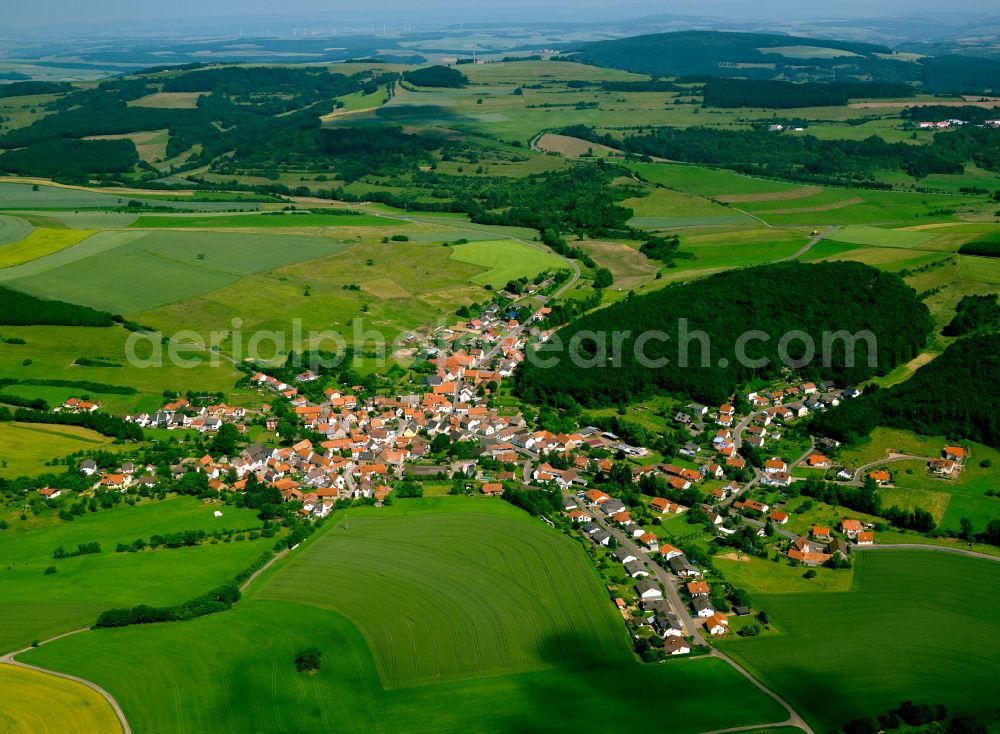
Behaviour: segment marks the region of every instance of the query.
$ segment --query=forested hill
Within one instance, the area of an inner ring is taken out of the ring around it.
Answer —
[[[925,435],[944,435],[953,439],[967,439],[1000,448],[1000,420],[996,409],[1000,396],[1000,334],[987,334],[961,339],[951,344],[942,355],[917,371],[911,379],[885,390],[871,389],[860,397],[816,417],[812,425],[814,432],[846,442],[853,442],[868,435],[878,425],[914,430]]]
[[[555,359],[547,369],[529,358],[516,373],[517,392],[530,401],[555,404],[570,398],[583,405],[594,406],[629,403],[650,393],[665,392],[714,404],[723,403],[738,386],[758,379],[778,376],[783,366],[777,346],[782,336],[793,330],[802,330],[815,341],[818,357],[799,371],[811,380],[831,379],[842,385],[855,384],[875,374],[882,374],[919,353],[932,326],[926,307],[899,277],[856,262],[806,264],[790,262],[729,271],[690,284],[669,287],[654,293],[634,297],[590,314],[560,329],[538,355]],[[822,364],[822,333],[845,330],[853,334],[865,329],[875,334],[877,364],[870,368],[864,342],[855,344],[853,367],[847,366],[842,342],[830,351],[829,367]],[[593,360],[596,366],[574,364],[565,348],[575,336],[589,333],[607,334],[608,353]],[[695,340],[687,351],[689,367],[679,365],[680,319],[686,319],[687,334],[700,329],[711,339],[708,366],[701,366],[701,348]],[[635,355],[636,336],[655,329],[668,335],[668,340],[647,340],[642,351],[651,360],[667,358],[670,364],[656,368],[641,365]],[[753,329],[767,333],[769,340],[751,340],[744,351],[749,360],[767,359],[767,367],[741,366],[735,346],[738,338]],[[609,362],[611,333],[623,333],[620,363]],[[801,341],[788,343],[788,355],[794,359],[802,356]]]
[[[860,78],[882,83],[913,82],[932,92],[965,91],[995,89],[1000,85],[999,60],[958,56],[926,57],[916,62],[891,59],[892,48],[871,44],[780,35],[708,31],[685,31],[638,36],[583,44],[564,54],[576,61],[658,76],[700,76],[828,82],[855,82]],[[810,48],[823,49],[810,55]]]

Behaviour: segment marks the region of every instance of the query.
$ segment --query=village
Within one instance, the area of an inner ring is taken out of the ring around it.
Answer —
[[[170,399],[158,411],[125,418],[141,427],[215,434],[229,424],[242,437],[254,419],[272,433],[280,426],[273,404],[284,401],[301,427],[322,438],[277,447],[254,441],[232,455],[189,457],[170,467],[172,481],[193,473],[204,475],[208,488],[223,497],[244,491],[250,479],[272,488],[305,519],[321,519],[354,501],[384,504],[402,484],[434,479],[454,481],[464,491],[495,498],[510,490],[558,490],[562,499],[561,527],[611,554],[619,576],[629,579],[628,594],[616,586],[615,602],[638,640],[656,639],[657,655],[683,655],[730,631],[732,617],[756,620],[746,598],[727,599],[707,568],[670,542],[665,523],[685,522],[685,535],[702,528],[706,538],[725,543],[749,535],[777,549],[787,563],[804,567],[849,568],[852,552],[875,544],[874,524],[846,515],[833,527],[815,525],[804,532],[791,532],[786,502],[803,468],[846,486],[891,486],[893,476],[885,464],[849,468],[826,457],[838,444],[810,439],[804,452],[790,461],[779,456],[782,439],[802,418],[859,396],[860,390],[800,380],[789,374],[786,384],[737,396],[714,409],[695,402],[677,410],[671,421],[688,440],[662,461],[651,447],[632,445],[611,431],[589,425],[560,434],[533,426],[520,412],[492,400],[530,350],[552,335],[540,325],[550,311],[541,306],[522,323],[492,304],[472,319],[410,337],[410,351],[426,354],[435,367],[414,391],[390,395],[368,395],[362,386],[325,388],[318,400],[303,395],[303,387],[321,378],[308,369],[287,382],[259,370],[248,378],[264,400],[259,412],[222,403],[196,405],[184,398]],[[128,492],[157,487],[156,467],[125,462],[113,471],[100,471],[93,460],[82,460],[77,469],[93,481],[93,490]],[[945,478],[957,476],[968,455],[963,447],[949,446],[927,462],[927,472]],[[55,410],[92,413],[101,406],[81,398],[71,398]],[[57,499],[62,491],[50,486],[39,491],[45,499]],[[739,634],[760,625],[742,621]]]

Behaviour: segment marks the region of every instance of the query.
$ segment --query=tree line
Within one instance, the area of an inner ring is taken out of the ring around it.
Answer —
[[[912,96],[914,89],[905,83],[879,83],[849,82],[819,83],[812,82],[798,83],[774,80],[757,80],[720,78],[708,81],[703,88],[703,98],[705,107],[729,108],[756,107],[781,109],[826,106],[846,106],[851,98],[887,98]]]

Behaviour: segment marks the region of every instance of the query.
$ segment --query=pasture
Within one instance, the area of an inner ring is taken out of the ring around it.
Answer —
[[[94,392],[94,397],[123,412],[155,409],[162,405],[164,388],[178,391],[201,390],[227,393],[227,403],[245,405],[245,394],[233,388],[240,374],[229,361],[194,351],[183,351],[184,358],[193,360],[188,368],[169,360],[168,350],[158,348],[163,363],[157,364],[150,338],[136,335],[120,327],[4,326],[2,332],[5,337],[22,337],[27,344],[0,344],[0,374],[17,379],[55,379],[87,381],[133,387],[140,392],[135,395],[100,395]],[[39,387],[19,385],[8,389],[12,393],[55,398],[58,394]],[[80,357],[98,358],[122,366],[83,367],[75,362]],[[141,360],[131,364],[127,357],[131,341],[137,341],[133,353]]]
[[[959,557],[940,552],[887,550],[855,553],[855,584],[849,592],[814,594],[752,594],[755,608],[766,609],[784,634],[770,638],[734,640],[721,643],[724,650],[789,701],[819,731],[830,731],[857,717],[875,715],[896,707],[903,699],[924,703],[945,703],[953,713],[985,711],[993,707],[994,661],[1000,652],[1000,626],[995,615],[981,612],[992,608],[1000,591],[1000,576],[993,561]]]
[[[0,577],[0,650],[5,652],[69,629],[91,624],[99,612],[112,607],[144,603],[154,605],[179,603],[229,580],[274,543],[269,539],[201,545],[189,548],[148,550],[137,553],[115,553],[116,544],[142,538],[148,541],[151,535],[187,530],[244,529],[259,528],[261,523],[252,511],[205,503],[190,497],[176,497],[161,501],[148,501],[132,507],[122,505],[82,516],[71,522],[42,522],[43,518],[20,521],[16,515],[6,518],[11,527],[0,533],[0,553],[6,566]],[[54,560],[52,554],[59,545],[71,550],[85,542],[100,542],[102,553]],[[48,566],[56,566],[57,572],[48,576],[43,573]],[[220,508],[224,517],[215,518],[212,511]]]
[[[671,731],[686,734],[732,725],[749,725],[782,720],[786,712],[720,660],[703,659],[644,666],[633,659],[623,624],[577,544],[500,500],[449,497],[397,502],[393,507],[351,510],[309,542],[230,611],[189,622],[97,631],[68,638],[25,653],[22,660],[78,674],[101,683],[118,699],[135,729],[151,733],[339,730],[363,732],[437,732],[471,728],[478,732],[613,730],[621,724],[621,709],[640,705],[650,718],[669,718]],[[296,653],[309,645],[321,649],[325,663],[316,675],[295,674],[292,661]],[[150,681],[157,680],[162,695],[148,696]],[[580,690],[587,690],[588,706],[579,706]],[[178,648],[201,651],[198,655],[177,655]]]
[[[530,278],[547,270],[555,270],[567,268],[569,263],[548,251],[512,240],[495,240],[493,241],[478,241],[452,246],[452,259],[486,268],[486,271],[472,278],[473,282],[479,285],[490,285],[494,288],[501,288],[509,281],[524,276]]]
[[[0,664],[0,687],[4,692],[4,704],[0,711],[0,731],[9,733],[28,732],[35,734],[111,734],[122,731],[120,723],[113,710],[100,694],[79,683],[21,667]]]
[[[74,426],[15,423],[0,423],[0,477],[11,478],[21,476],[31,476],[45,471],[47,462],[78,451],[97,450],[111,443],[110,439],[93,431]]]

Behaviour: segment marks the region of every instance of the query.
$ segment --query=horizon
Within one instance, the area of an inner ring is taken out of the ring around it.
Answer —
[[[383,14],[394,13],[391,24],[405,23],[438,27],[463,23],[574,23],[625,22],[655,17],[725,22],[742,21],[832,21],[856,18],[874,19],[911,18],[958,19],[962,16],[985,16],[999,18],[994,5],[984,0],[965,0],[942,11],[939,5],[926,2],[915,4],[901,0],[892,0],[874,5],[856,0],[844,0],[818,8],[784,0],[770,0],[752,4],[737,0],[725,0],[708,8],[691,0],[682,0],[665,9],[661,3],[643,0],[616,5],[612,10],[599,0],[550,0],[542,4],[519,1],[499,7],[493,4],[455,0],[439,0],[418,10],[400,0],[384,0],[376,6],[362,10],[316,0],[299,0],[283,12],[270,12],[274,5],[256,0],[237,3],[233,0],[225,0],[209,5],[183,0],[173,3],[169,15],[159,6],[138,8],[121,0],[98,0],[83,6],[63,0],[39,0],[8,9],[6,19],[9,29],[38,30],[75,27],[81,30],[113,22],[133,28],[172,21],[186,27],[243,21],[247,23],[259,22],[292,23],[305,21],[344,24],[384,20]],[[104,28],[100,35],[113,35],[113,29]]]

